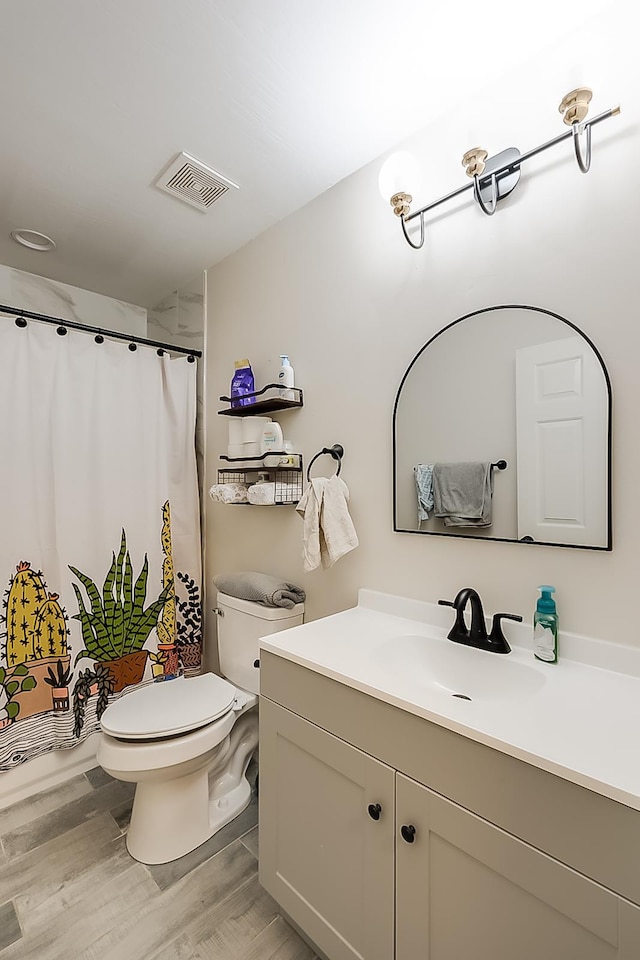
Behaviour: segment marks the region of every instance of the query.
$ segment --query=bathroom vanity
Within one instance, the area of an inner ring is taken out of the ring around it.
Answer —
[[[357,608],[261,640],[260,761],[260,880],[290,918],[329,960],[429,960],[541,960],[636,960],[640,955],[640,778],[636,734],[640,720],[640,674],[637,651],[618,648],[620,672],[593,665],[616,650],[585,638],[564,637],[564,655],[556,666],[536,662],[530,651],[530,627],[513,625],[508,633],[514,649],[507,657],[459,646],[446,639],[452,613],[436,606],[362,590]],[[591,664],[568,658],[577,651],[592,658]]]

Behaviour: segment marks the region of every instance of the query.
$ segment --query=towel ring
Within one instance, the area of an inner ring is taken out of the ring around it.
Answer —
[[[310,475],[311,467],[318,458],[323,455],[330,455],[337,463],[336,476],[340,474],[341,468],[341,460],[344,454],[344,449],[342,445],[338,444],[335,444],[329,448],[325,447],[314,456],[308,465],[307,472],[307,481],[310,481]]]

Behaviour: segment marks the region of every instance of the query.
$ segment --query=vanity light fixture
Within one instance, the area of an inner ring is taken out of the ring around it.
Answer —
[[[425,237],[424,213],[470,189],[481,210],[488,215],[494,215],[498,202],[514,189],[520,177],[520,169],[523,162],[568,138],[572,139],[576,158],[580,171],[585,173],[589,170],[591,159],[591,127],[601,121],[620,113],[620,105],[613,107],[585,122],[592,96],[592,89],[585,87],[579,87],[567,94],[562,100],[558,108],[570,130],[522,154],[516,147],[508,148],[492,157],[482,147],[475,147],[465,152],[461,162],[472,181],[412,213],[409,209],[413,199],[407,192],[397,190],[389,200],[396,216],[400,217],[403,233],[409,245],[415,249],[422,248]],[[413,242],[407,231],[407,224],[416,218],[420,220],[420,242]]]

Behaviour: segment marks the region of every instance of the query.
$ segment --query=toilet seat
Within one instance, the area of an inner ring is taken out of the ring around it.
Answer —
[[[138,685],[108,705],[101,717],[95,758],[104,771],[116,780],[135,785],[135,794],[125,847],[133,858],[144,864],[170,863],[196,849],[241,813],[251,801],[252,789],[246,771],[259,740],[259,638],[303,622],[303,604],[296,605],[292,612],[218,594],[220,675],[210,673]]]
[[[108,706],[101,718],[101,726],[104,733],[123,740],[158,740],[197,730],[223,717],[233,708],[238,692],[232,684],[215,674],[208,673],[189,678],[181,677],[159,683],[150,684],[123,697]]]

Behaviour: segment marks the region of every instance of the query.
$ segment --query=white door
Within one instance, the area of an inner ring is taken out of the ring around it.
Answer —
[[[608,543],[608,393],[602,366],[593,350],[583,338],[576,336],[516,350],[516,374],[518,539],[531,538],[536,541],[606,547]]]

